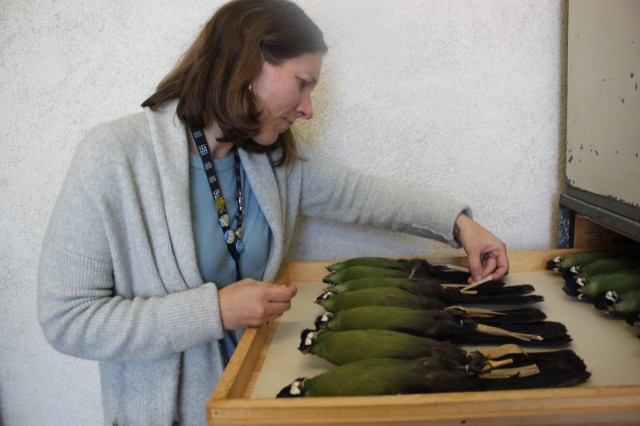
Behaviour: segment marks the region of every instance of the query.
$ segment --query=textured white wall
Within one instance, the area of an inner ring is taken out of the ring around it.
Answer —
[[[469,201],[476,218],[506,241],[509,249],[537,249],[554,247],[557,201],[561,186],[564,145],[565,5],[561,0],[536,1],[302,0],[297,1],[322,28],[330,48],[315,99],[315,119],[298,127],[300,134],[331,160],[412,185],[426,186]],[[167,72],[221,0],[87,1],[1,0],[0,5],[0,229],[0,319],[0,423],[8,425],[95,425],[102,422],[97,364],[57,354],[45,343],[36,320],[36,273],[39,248],[50,210],[73,152],[83,133],[98,122],[135,111]],[[444,246],[386,232],[308,221],[302,230],[293,257],[301,259],[342,257],[361,254],[406,255],[447,250]]]

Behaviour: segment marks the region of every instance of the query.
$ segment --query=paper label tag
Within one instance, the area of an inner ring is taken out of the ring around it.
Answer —
[[[525,354],[525,352],[522,348],[515,344],[506,344],[492,349],[482,350],[480,351],[486,358],[491,359],[495,359],[503,357],[507,355],[518,354]]]
[[[515,368],[496,369],[484,374],[478,376],[482,379],[497,379],[517,377],[525,377],[535,375],[540,373],[539,368],[534,364],[531,365]]]

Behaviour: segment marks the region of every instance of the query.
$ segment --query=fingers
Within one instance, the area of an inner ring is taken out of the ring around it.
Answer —
[[[270,284],[268,291],[268,302],[289,302],[297,293],[297,287],[294,285],[284,286],[286,285],[280,285]]]
[[[291,299],[297,294],[297,287],[294,285],[289,286],[279,285],[272,285],[268,290],[266,311],[265,313],[268,319],[274,319],[280,316],[291,308]]]
[[[222,322],[225,329],[237,329],[249,326],[258,326],[263,324],[267,321],[278,317],[291,308],[291,300],[297,292],[297,287],[272,284],[246,279],[230,285],[218,291],[218,297]]]
[[[496,269],[496,260],[492,257],[485,257],[485,259],[483,263],[482,274],[482,278],[483,278],[491,274],[492,276]],[[495,275],[492,279],[496,279]]]
[[[500,279],[506,275],[509,270],[509,261],[506,252],[506,248],[505,251],[499,254],[496,260],[496,268],[493,274],[496,280]]]
[[[484,277],[483,272],[483,268],[480,257],[479,255],[475,255],[471,253],[468,253],[469,265],[469,269],[471,276],[469,279],[469,283],[473,282],[478,281]]]
[[[471,275],[469,279],[469,283],[475,282],[488,276],[491,275],[493,280],[499,280],[508,272],[509,264],[505,246],[491,249],[490,251],[478,254],[471,250],[468,251],[469,267]]]

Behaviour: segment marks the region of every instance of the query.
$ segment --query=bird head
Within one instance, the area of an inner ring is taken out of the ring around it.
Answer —
[[[594,305],[598,310],[603,310],[607,313],[614,313],[615,311],[614,305],[616,304],[619,298],[618,294],[614,291],[607,291],[597,295],[595,298]]]
[[[282,398],[299,397],[303,396],[304,390],[304,382],[308,379],[304,378],[298,378],[290,384],[284,388],[277,394],[277,398]]]
[[[562,262],[562,257],[558,256],[553,259],[548,261],[546,266],[546,270],[553,270],[557,272],[557,268],[559,267],[561,260]]]
[[[562,288],[565,293],[569,296],[574,297],[578,296],[579,298],[582,293],[581,290],[584,285],[584,281],[578,282],[583,279],[581,278],[577,279],[571,279],[565,280],[565,284]]]
[[[317,329],[325,329],[327,328],[327,324],[333,315],[333,313],[328,311],[323,314],[317,317],[315,321],[316,330]]]
[[[320,301],[328,299],[334,296],[337,293],[335,293],[331,291],[325,291],[316,299],[315,303],[317,303]]]
[[[301,334],[299,349],[303,354],[309,353],[316,341],[317,336],[319,332],[318,330],[304,329]]]

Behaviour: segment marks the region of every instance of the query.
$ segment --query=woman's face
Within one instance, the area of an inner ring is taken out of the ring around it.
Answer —
[[[323,56],[322,53],[304,54],[275,65],[263,60],[261,70],[252,83],[254,93],[264,108],[261,119],[261,132],[252,139],[262,145],[271,145],[276,141],[279,134],[287,130],[298,118],[309,119],[313,116],[311,93],[319,79]]]

